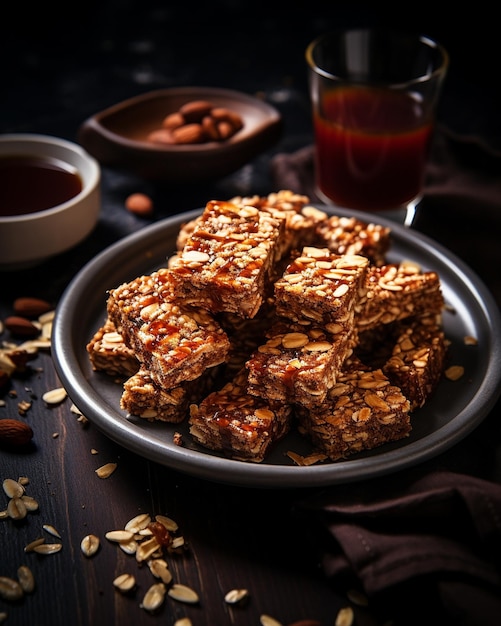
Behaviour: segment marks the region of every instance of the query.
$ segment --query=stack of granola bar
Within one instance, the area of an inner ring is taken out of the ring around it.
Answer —
[[[327,459],[335,460],[406,437],[411,429],[411,412],[426,403],[442,376],[446,346],[440,318],[444,303],[438,274],[421,270],[415,263],[386,264],[386,254],[390,246],[390,228],[352,218],[331,216],[310,205],[308,198],[285,190],[263,197],[237,197],[227,201],[210,201],[200,216],[182,227],[177,239],[178,250],[166,267],[109,290],[106,321],[86,347],[95,370],[124,377],[121,407],[132,415],[175,423],[188,421],[190,435],[197,444],[240,460],[258,462],[295,426]]]

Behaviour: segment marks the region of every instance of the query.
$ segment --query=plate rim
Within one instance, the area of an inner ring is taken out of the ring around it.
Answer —
[[[134,430],[129,420],[121,419],[111,425],[99,416],[99,395],[84,375],[78,378],[77,374],[80,369],[77,354],[72,351],[71,317],[79,300],[74,297],[89,288],[94,273],[129,248],[142,244],[199,215],[202,209],[196,209],[167,217],[126,236],[107,247],[81,268],[65,289],[57,305],[53,331],[52,352],[57,373],[73,402],[102,432],[121,446],[143,457],[178,471],[216,482],[254,487],[275,488],[309,487],[347,483],[400,471],[432,458],[452,447],[473,431],[484,419],[501,394],[501,315],[493,296],[479,276],[455,254],[425,234],[405,227],[385,217],[377,217],[377,222],[390,227],[394,236],[405,241],[410,239],[426,253],[430,253],[450,265],[472,295],[478,294],[475,301],[482,311],[488,326],[491,343],[486,362],[486,375],[476,392],[474,400],[449,422],[426,436],[395,449],[364,458],[354,458],[310,466],[280,465],[247,462],[214,456],[210,452],[190,450],[180,446],[172,447],[166,457],[164,447],[150,437],[147,450],[132,434]],[[353,210],[348,211],[327,205],[311,203],[330,214],[347,215],[366,221],[375,222],[375,215]],[[156,258],[148,259],[146,253],[141,263],[154,265]]]

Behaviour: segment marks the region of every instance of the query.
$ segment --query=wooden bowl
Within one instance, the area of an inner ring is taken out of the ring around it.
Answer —
[[[78,138],[81,145],[103,165],[132,172],[144,178],[173,184],[194,183],[219,179],[237,170],[276,143],[281,135],[282,123],[280,114],[270,105],[259,99],[240,92],[224,89],[205,87],[180,87],[149,92],[121,102],[90,117],[80,126]],[[151,132],[160,128],[166,116],[179,110],[182,105],[195,100],[204,100],[237,113],[243,121],[243,127],[229,139],[196,144],[170,145],[154,143],[147,138]]]

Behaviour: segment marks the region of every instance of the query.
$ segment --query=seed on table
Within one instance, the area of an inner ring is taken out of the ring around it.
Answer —
[[[62,548],[62,544],[58,543],[46,544],[48,543],[43,543],[33,548],[33,551],[39,554],[48,555],[54,554],[59,552]]]
[[[155,520],[162,524],[171,532],[176,532],[178,529],[178,525],[175,521],[168,517],[163,515],[155,515]]]
[[[116,588],[123,592],[128,592],[134,587],[136,583],[135,578],[132,574],[126,573],[120,575],[114,579],[113,584]]]
[[[260,622],[261,626],[282,626],[282,623],[277,620],[269,615],[264,614],[260,616]]]
[[[41,538],[34,540],[25,546],[24,551],[26,553],[33,552],[36,547],[41,545],[45,543],[45,539],[41,537]]]
[[[25,594],[26,593],[33,593],[35,586],[35,582],[33,574],[29,567],[25,565],[22,565],[18,568],[17,573],[19,582]]]
[[[138,547],[138,542],[134,539],[131,540],[126,542],[119,542],[118,544],[121,550],[127,554],[131,555],[136,554]]]
[[[104,465],[95,470],[95,472],[99,478],[103,478],[104,479],[109,477],[115,471],[117,467],[117,463],[108,463]]]
[[[85,556],[89,557],[94,555],[98,550],[100,546],[100,540],[96,535],[90,534],[84,537],[81,542],[81,550]]]
[[[153,559],[148,561],[148,565],[151,572],[153,576],[162,580],[165,584],[169,584],[173,578],[172,574],[168,568],[167,562],[162,559]]]
[[[352,626],[354,619],[354,613],[352,607],[343,607],[338,613],[335,622],[335,626]]]
[[[43,401],[50,405],[54,405],[59,404],[67,397],[67,393],[64,388],[60,387],[61,388],[56,388],[45,392],[42,396]]]
[[[191,604],[199,603],[199,596],[194,590],[187,586],[182,584],[174,584],[168,591],[169,597],[178,601]]]
[[[24,593],[22,588],[19,582],[11,578],[4,576],[0,576],[0,598],[7,601],[15,601],[19,600],[23,597]]]
[[[10,500],[7,506],[7,511],[10,518],[16,520],[20,520],[25,518],[27,514],[27,509],[24,503],[21,498],[14,497]]]
[[[146,561],[161,547],[155,536],[151,538],[138,545],[136,552],[136,560],[139,562]]]
[[[25,506],[27,510],[27,511],[32,512],[38,510],[39,506],[38,502],[33,498],[29,496],[25,495],[24,494],[21,498],[21,499]]]
[[[3,488],[6,495],[10,498],[20,498],[25,492],[23,485],[17,481],[13,479],[8,478],[3,480]]]
[[[149,588],[146,593],[140,606],[142,608],[148,611],[154,611],[160,607],[164,601],[165,597],[166,589],[165,585],[162,583],[156,583]]]
[[[224,598],[226,603],[231,604],[236,604],[241,602],[249,596],[249,593],[247,589],[233,589],[226,593]]]
[[[129,520],[125,526],[125,530],[135,533],[145,528],[151,521],[151,516],[145,512],[144,514],[140,514]]]
[[[134,537],[134,533],[130,531],[126,530],[117,530],[113,531],[110,531],[105,534],[105,536],[109,541],[116,542],[127,542],[131,541]]]
[[[44,524],[42,527],[44,530],[53,536],[59,538],[61,538],[61,536],[57,530],[51,525],[47,524]]]

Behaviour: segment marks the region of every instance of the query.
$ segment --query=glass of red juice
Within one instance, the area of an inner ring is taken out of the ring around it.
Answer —
[[[373,29],[360,29],[323,34],[311,43],[306,50],[315,142],[315,172],[317,193],[324,202],[345,208],[380,213],[402,221],[406,226],[411,226],[422,195],[427,160],[429,155],[440,92],[449,64],[448,52],[440,44],[423,35]]]

